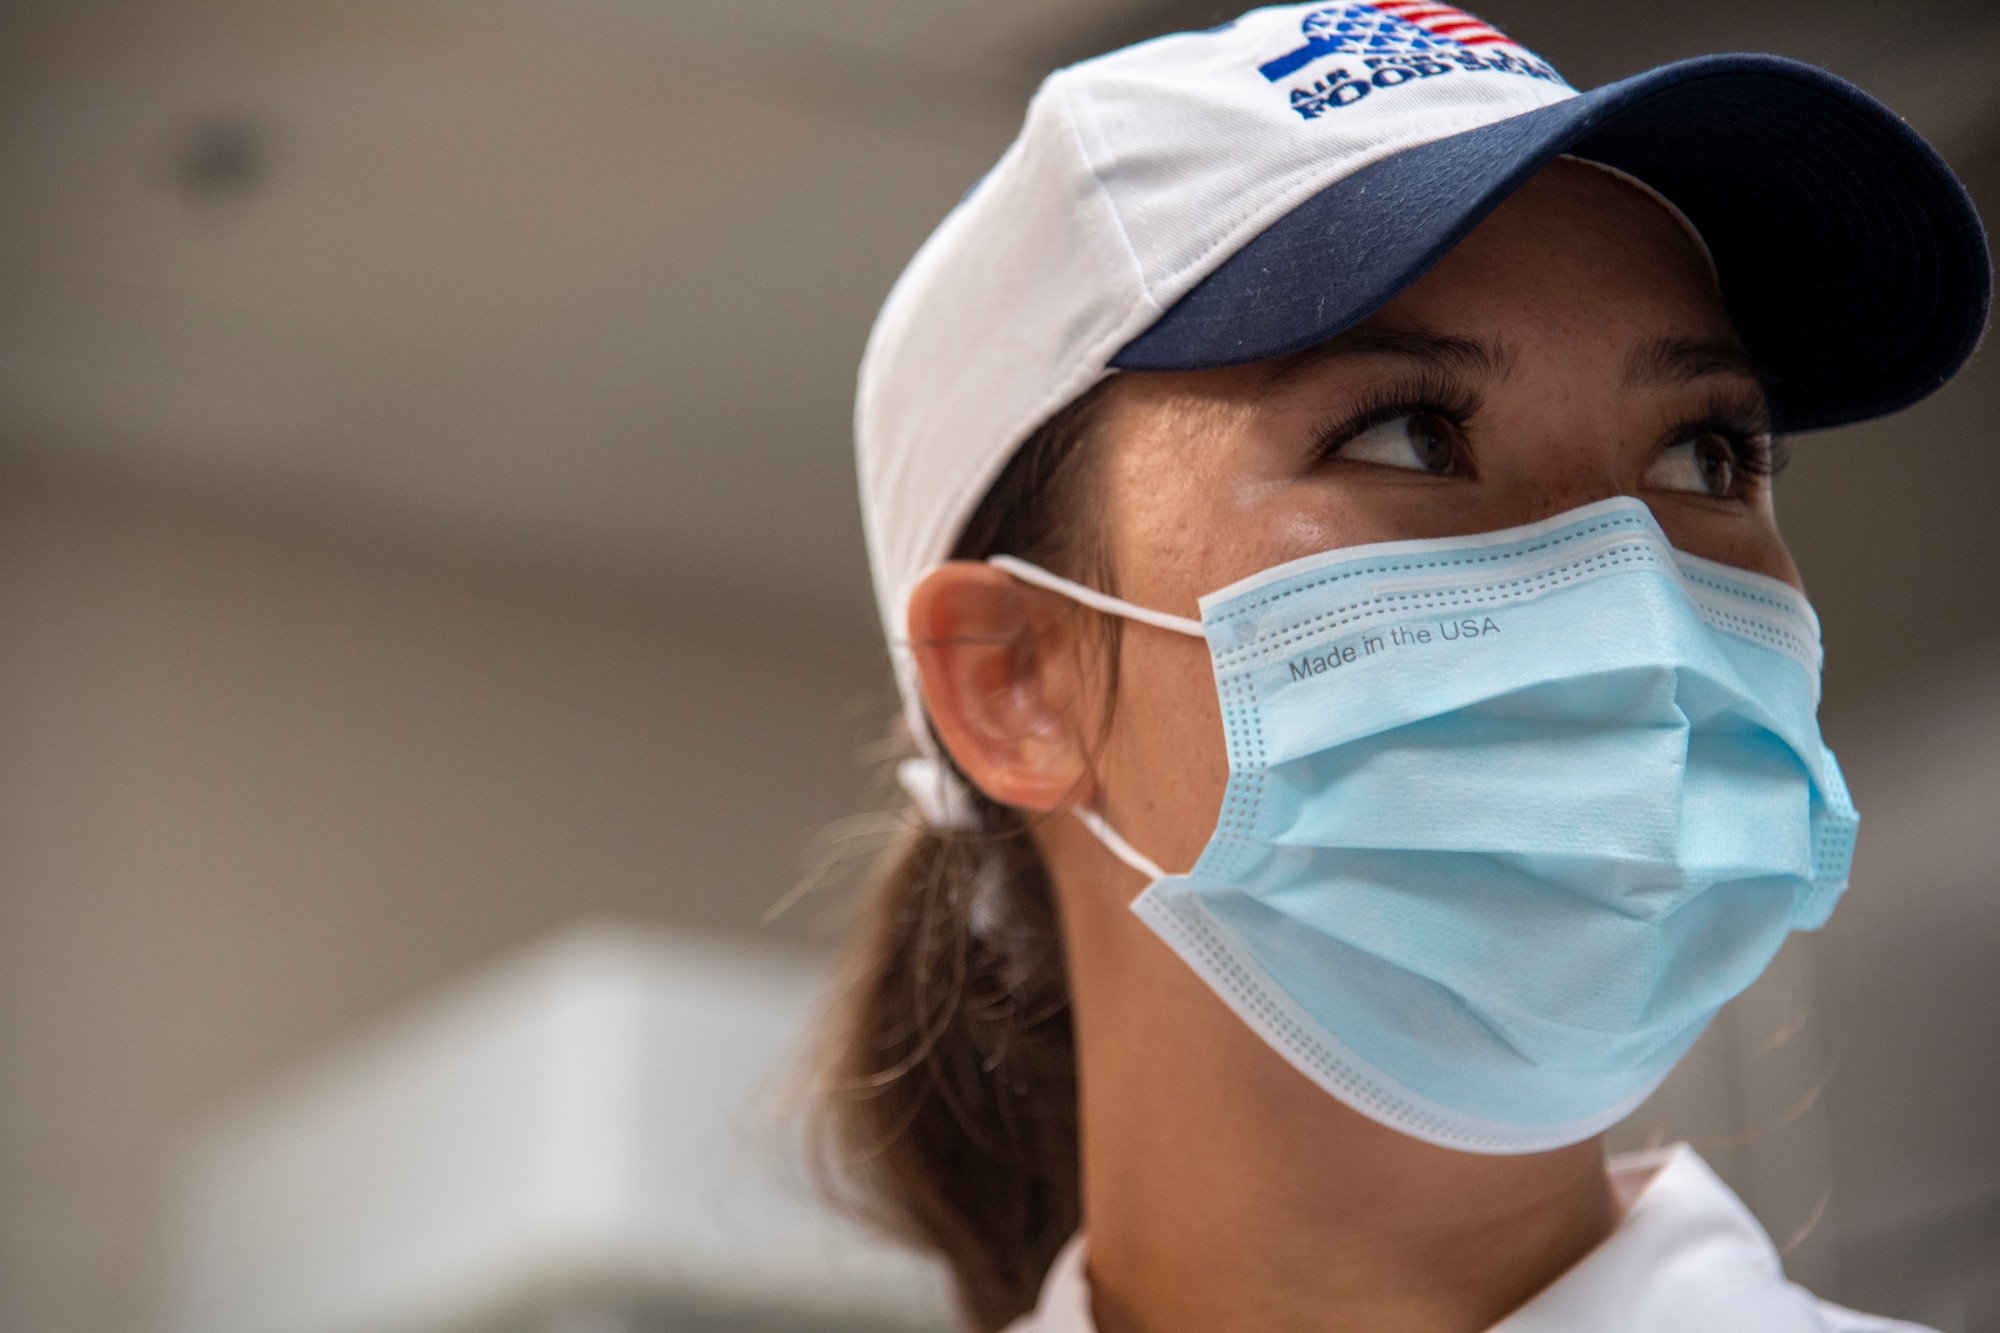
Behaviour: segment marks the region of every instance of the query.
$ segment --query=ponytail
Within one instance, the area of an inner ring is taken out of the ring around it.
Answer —
[[[836,1198],[867,1221],[944,1259],[952,1274],[965,1319],[978,1333],[991,1333],[1032,1308],[1045,1273],[1080,1221],[1076,1062],[1062,934],[1051,878],[1023,812],[991,801],[967,783],[974,818],[968,828],[936,829],[915,820],[886,857],[869,891],[846,961],[844,999],[829,1029],[829,1073],[818,1104],[824,1160]],[[1110,590],[1110,574],[1099,540],[1089,442],[1102,384],[1046,423],[1019,451],[968,524],[953,558],[1014,554]],[[1102,621],[1110,680],[1116,677],[1117,624]]]

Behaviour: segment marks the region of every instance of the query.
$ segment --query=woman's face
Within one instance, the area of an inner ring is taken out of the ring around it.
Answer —
[[[1701,253],[1672,217],[1638,190],[1595,168],[1559,161],[1530,182],[1421,279],[1358,328],[1291,358],[1217,371],[1122,376],[1109,389],[1097,439],[1108,548],[1122,598],[1193,617],[1198,597],[1263,569],[1316,552],[1364,543],[1476,533],[1528,523],[1608,496],[1639,496],[1678,548],[1798,584],[1797,572],[1778,532],[1770,495],[1767,409]],[[1115,708],[1089,796],[1127,837],[1172,871],[1192,865],[1212,829],[1229,772],[1207,646],[1179,635],[1129,623],[1124,630]],[[1080,732],[1095,709],[1087,695],[1076,702]]]

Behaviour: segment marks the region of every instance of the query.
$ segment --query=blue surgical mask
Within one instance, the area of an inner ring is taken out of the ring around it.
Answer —
[[[1125,604],[1005,556],[995,562],[1021,578],[1104,610],[1206,638],[1219,691],[1231,773],[1217,828],[1191,871],[1165,875],[1092,811],[1078,812],[1111,849],[1150,878],[1133,909],[1267,1042],[1334,1097],[1401,1132],[1451,1148],[1487,1153],[1534,1152],[1587,1139],[1624,1117],[1654,1089],[1718,1011],[1762,972],[1791,930],[1820,926],[1846,885],[1858,816],[1816,724],[1821,650],[1815,613],[1788,584],[1674,550],[1642,502],[1621,497],[1501,533],[1347,548],[1282,565],[1203,598],[1199,622]]]

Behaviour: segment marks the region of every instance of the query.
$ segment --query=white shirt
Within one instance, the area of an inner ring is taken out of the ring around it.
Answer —
[[[1860,1314],[1820,1300],[1784,1278],[1778,1252],[1752,1214],[1689,1147],[1679,1146],[1612,1159],[1612,1174],[1634,1183],[1651,1173],[1614,1233],[1563,1276],[1491,1329],[1490,1333],[1858,1333],[1930,1333],[1916,1325]],[[1079,1235],[1059,1254],[1046,1279],[1035,1310],[1010,1326],[1006,1333],[1094,1333],[1083,1236]]]

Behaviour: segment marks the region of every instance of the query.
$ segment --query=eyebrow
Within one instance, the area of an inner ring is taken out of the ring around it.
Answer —
[[[1650,341],[1635,349],[1627,359],[1624,371],[1624,381],[1627,388],[1650,384],[1680,384],[1715,375],[1735,375],[1758,380],[1754,364],[1741,346],[1730,340],[1668,337]]]
[[[1281,360],[1267,379],[1267,387],[1275,387],[1329,362],[1360,357],[1388,357],[1415,361],[1492,378],[1503,378],[1513,370],[1514,362],[1508,350],[1499,343],[1407,327],[1381,326],[1352,329]]]

